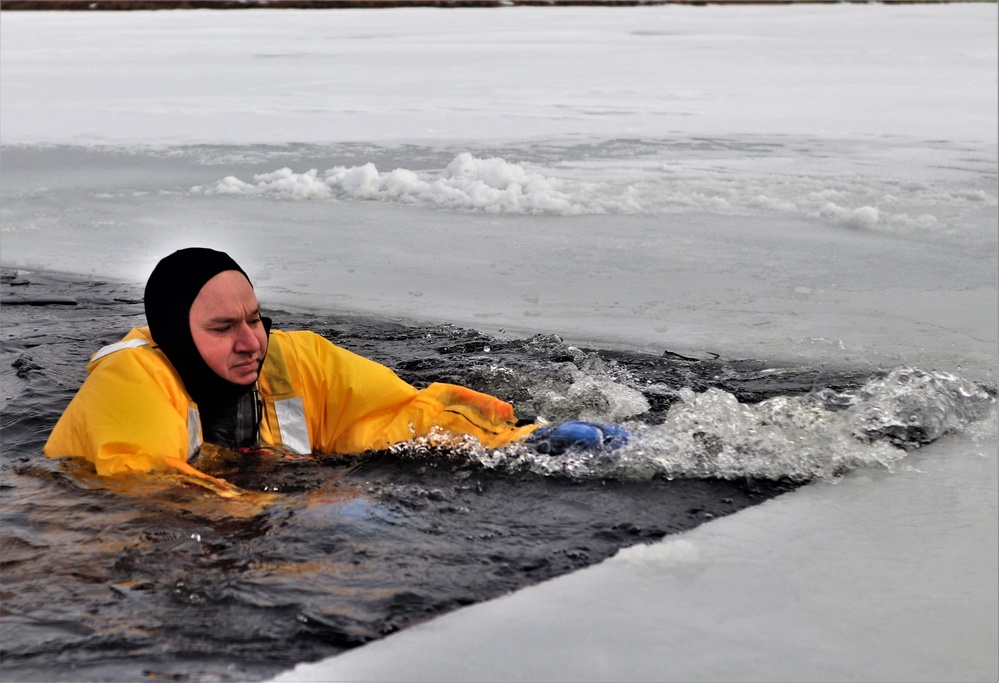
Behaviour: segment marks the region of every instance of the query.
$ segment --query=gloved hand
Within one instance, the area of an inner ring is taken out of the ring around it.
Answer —
[[[627,444],[629,437],[628,432],[618,425],[608,425],[582,421],[568,421],[563,423],[539,428],[528,437],[527,442],[534,445],[538,452],[551,455],[560,455],[573,447],[585,450],[612,450]]]

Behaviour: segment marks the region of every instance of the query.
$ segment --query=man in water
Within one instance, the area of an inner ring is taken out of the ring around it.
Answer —
[[[270,329],[270,320],[263,317],[249,277],[230,256],[204,247],[179,250],[159,262],[147,282],[144,300],[148,327],[134,328],[120,341],[96,352],[87,367],[88,376],[51,433],[43,452],[50,457],[81,456],[92,462],[100,476],[131,472],[171,472],[193,477],[215,487],[229,485],[190,465],[206,442],[232,450],[266,448],[295,453],[350,454],[384,448],[440,429],[455,435],[472,435],[490,449],[526,439],[537,431],[540,450],[557,451],[575,445],[591,448],[620,445],[627,437],[619,428],[579,422],[541,428],[518,421],[510,404],[467,388],[448,384],[433,384],[419,391],[384,366],[350,352],[309,331],[284,332]]]

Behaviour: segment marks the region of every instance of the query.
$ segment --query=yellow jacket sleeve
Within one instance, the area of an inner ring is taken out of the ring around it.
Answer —
[[[310,332],[272,332],[272,340],[279,343],[297,390],[303,398],[311,443],[314,451],[325,453],[357,453],[373,449],[379,449],[429,433],[436,426],[454,434],[475,436],[485,447],[499,447],[527,436],[536,426],[517,427],[512,405],[495,398],[463,387],[446,384],[434,384],[420,391],[401,379],[389,368],[334,345],[322,337]]]
[[[131,471],[167,471],[177,469],[176,461],[186,465],[191,446],[189,434],[190,401],[173,368],[151,344],[117,350],[88,364],[88,376],[54,428],[44,448],[44,453],[49,457],[78,456],[91,461],[100,475],[108,475]],[[136,329],[126,336],[124,341],[144,339],[143,330]]]

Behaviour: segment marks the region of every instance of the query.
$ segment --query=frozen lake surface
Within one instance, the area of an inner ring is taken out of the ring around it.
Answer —
[[[164,253],[195,243],[226,250],[248,269],[265,305],[468,325],[491,335],[543,333],[608,347],[858,370],[904,366],[958,374],[995,391],[997,356],[997,8],[992,4],[754,7],[520,8],[477,10],[5,13],[0,28],[0,136],[2,140],[2,265],[60,270],[141,283]],[[994,413],[908,456],[890,472],[875,467],[814,485],[651,546],[635,547],[600,565],[418,626],[310,669],[304,665],[283,680],[981,680],[997,678],[997,445]]]

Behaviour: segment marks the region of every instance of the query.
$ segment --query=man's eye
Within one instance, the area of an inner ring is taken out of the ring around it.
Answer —
[[[231,326],[225,325],[227,326],[221,326],[210,328],[211,331],[217,333],[222,334],[226,333],[231,330]]]

